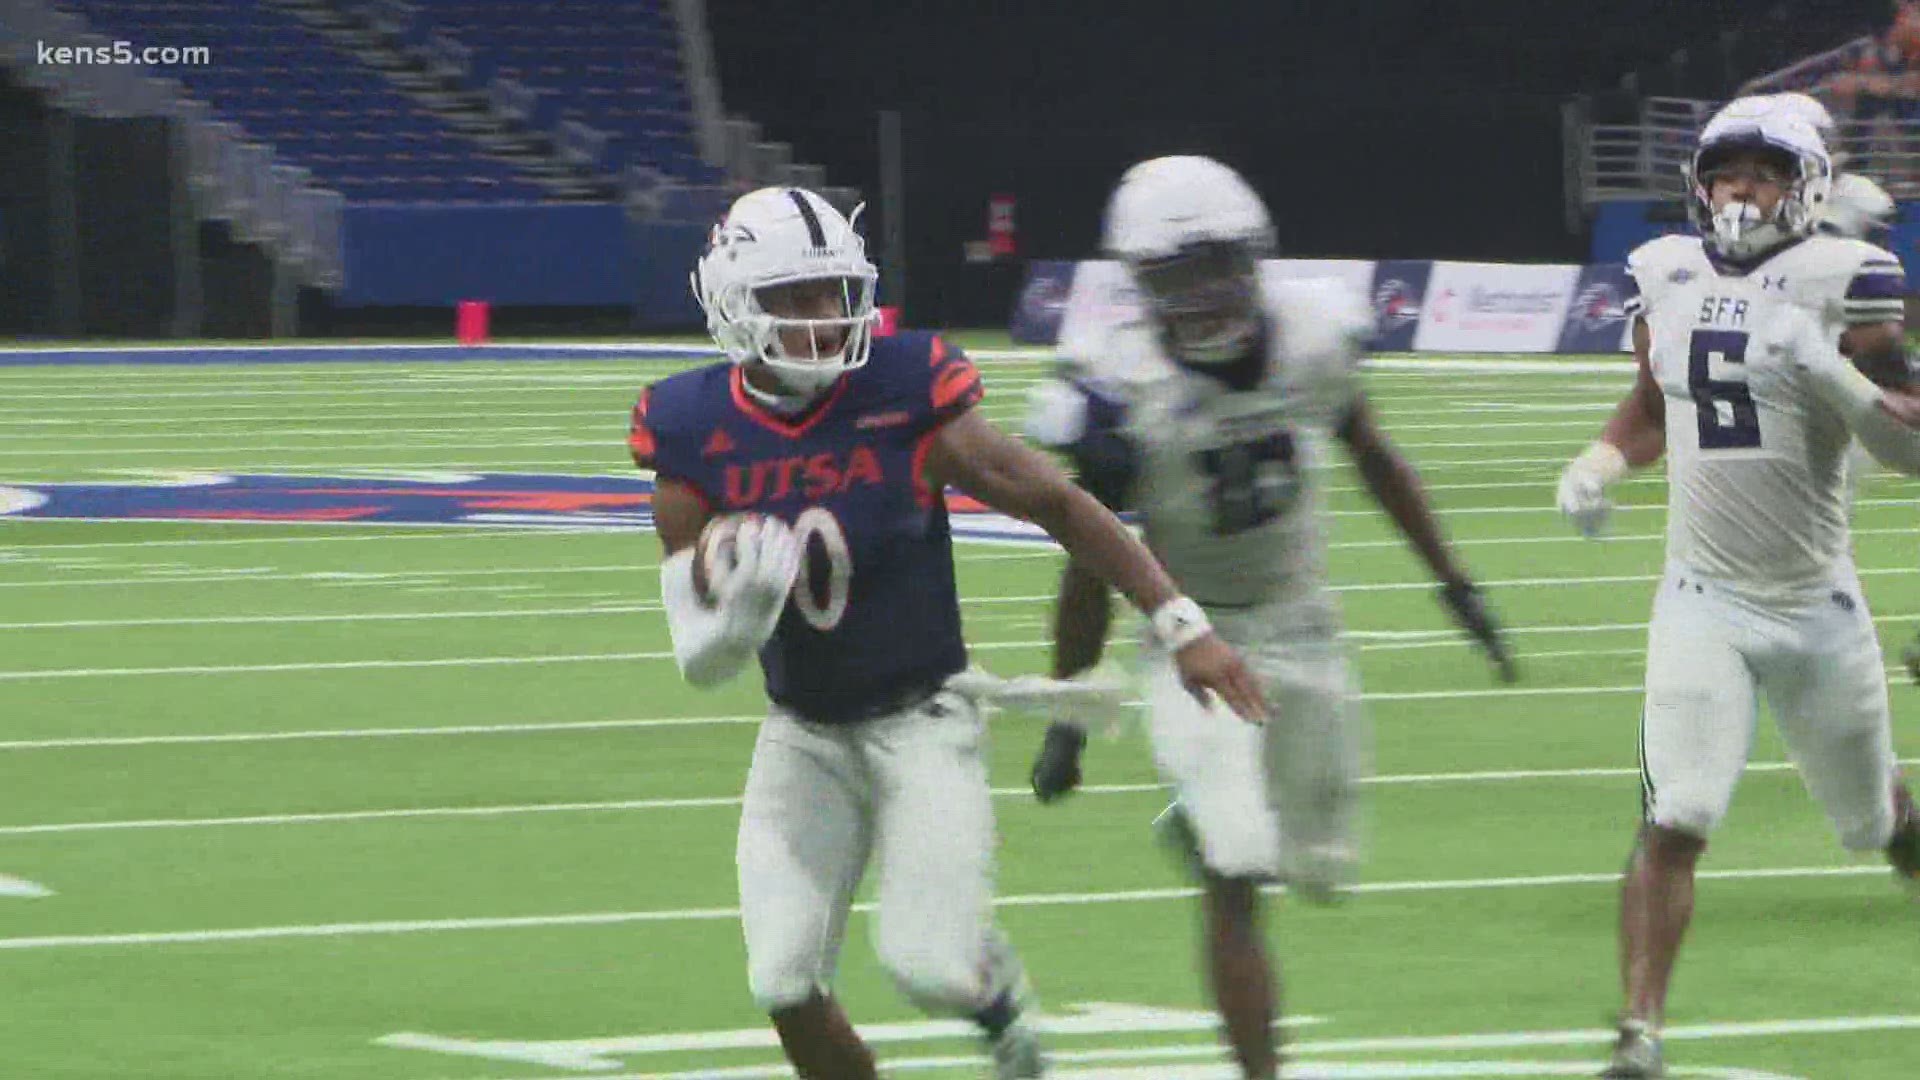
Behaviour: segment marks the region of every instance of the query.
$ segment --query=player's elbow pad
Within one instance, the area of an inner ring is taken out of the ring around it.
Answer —
[[[700,600],[693,579],[694,548],[687,548],[666,557],[661,564],[662,596],[677,665],[689,684],[707,688],[727,681],[743,669],[761,643],[742,636],[724,608],[707,605]]]

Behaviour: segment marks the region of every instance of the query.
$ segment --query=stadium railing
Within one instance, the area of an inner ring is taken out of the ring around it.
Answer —
[[[1850,60],[1876,47],[1878,39],[1873,35],[1862,35],[1840,45],[1801,59],[1785,67],[1750,80],[1739,88],[1739,95],[1770,93],[1791,90],[1803,90],[1813,85],[1823,77],[1841,70]]]
[[[1639,122],[1631,124],[1588,124],[1568,136],[1576,141],[1576,152],[1569,156],[1568,189],[1584,207],[1611,201],[1680,200],[1686,193],[1681,171],[1691,156],[1698,130],[1723,102],[1672,98],[1646,98],[1642,104]],[[1920,198],[1920,121],[1885,119],[1840,122],[1831,150],[1844,168],[1875,178],[1897,200]]]

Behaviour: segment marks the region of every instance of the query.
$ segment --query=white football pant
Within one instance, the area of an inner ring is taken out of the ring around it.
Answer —
[[[995,827],[986,765],[984,720],[976,701],[945,689],[913,709],[846,726],[810,724],[776,706],[761,728],[745,789],[737,850],[737,865],[751,990],[758,1005],[770,1012],[801,1003],[831,983],[853,898],[871,856],[878,868],[876,947],[880,961],[904,994],[923,1010],[939,1015],[969,1015],[987,1006],[1018,978],[1018,962],[993,926],[991,904]]]
[[[1641,745],[1643,792],[1647,821],[1705,839],[1723,819],[1748,759],[1756,729],[1758,698],[1763,694],[1808,789],[1827,814],[1846,849],[1864,851],[1886,847],[1893,829],[1892,790],[1894,759],[1883,657],[1859,581],[1850,568],[1791,607],[1767,610],[1676,564],[1670,564],[1658,590],[1650,626]]]

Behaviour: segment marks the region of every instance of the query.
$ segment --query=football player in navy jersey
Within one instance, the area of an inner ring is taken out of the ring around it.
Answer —
[[[982,1031],[1000,1078],[1043,1076],[1042,1051],[1022,1015],[1023,969],[991,915],[993,820],[980,704],[950,681],[967,666],[943,490],[950,484],[1005,513],[1037,523],[1147,614],[1187,688],[1257,723],[1264,707],[1252,675],[1127,528],[1043,455],[993,427],[974,407],[983,394],[978,370],[958,349],[927,332],[873,339],[875,270],[851,221],[810,191],[767,187],[741,197],[715,229],[692,283],[727,361],[669,377],[646,389],[635,408],[630,443],[639,466],[655,471],[654,518],[664,549],[661,586],[676,658],[687,680],[706,687],[729,679],[758,654],[770,703],[746,783],[736,855],[751,988],[803,1078],[874,1079],[875,1061],[829,992],[852,898],[870,859],[879,865],[876,947],[882,963],[908,998],[930,1014],[969,1017]]]

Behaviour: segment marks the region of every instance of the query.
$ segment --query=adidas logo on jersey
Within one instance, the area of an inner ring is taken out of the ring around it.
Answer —
[[[736,444],[724,430],[716,429],[702,450],[702,456],[713,456],[731,452],[736,448]]]
[[[862,429],[881,428],[898,426],[908,423],[911,419],[910,414],[903,409],[875,414],[863,415],[856,420],[855,428]]]

